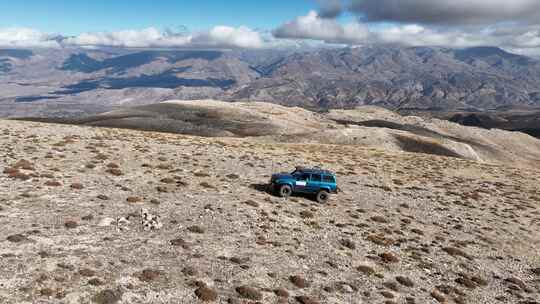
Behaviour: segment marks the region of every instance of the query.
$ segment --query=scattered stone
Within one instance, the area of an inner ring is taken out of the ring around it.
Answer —
[[[510,277],[505,280],[505,281],[519,287],[519,289],[526,291],[528,290],[527,286],[526,285],[522,280],[515,277]]]
[[[440,303],[446,303],[446,299],[441,293],[436,290],[433,290],[430,294],[432,297]]]
[[[10,242],[15,243],[26,242],[30,240],[25,236],[20,234],[14,234],[16,235],[11,235],[7,237],[7,240]]]
[[[298,296],[295,298],[299,303],[304,304],[319,304],[319,302],[315,299],[311,297],[307,296]]]
[[[44,183],[46,184],[44,185],[51,187],[58,187],[63,185],[60,182],[56,181],[48,181]]]
[[[116,220],[112,218],[105,217],[100,220],[98,224],[99,227],[106,227],[111,226],[114,222],[115,224]]]
[[[314,218],[315,216],[313,212],[306,210],[304,210],[300,212],[300,216],[305,219],[307,219]]]
[[[478,276],[472,276],[471,279],[473,281],[479,286],[487,286],[488,284],[488,282],[484,279]]]
[[[74,229],[78,227],[78,223],[77,222],[72,220],[69,220],[65,222],[64,225],[67,229]]]
[[[385,246],[390,246],[394,244],[395,242],[393,239],[385,237],[384,235],[380,234],[372,234],[368,236],[367,239],[368,240],[378,245]]]
[[[401,276],[397,276],[396,279],[397,282],[404,286],[409,287],[414,287],[414,283],[410,278]]]
[[[190,266],[188,266],[182,269],[182,273],[187,276],[196,276],[200,273],[199,272],[196,267]]]
[[[375,270],[371,267],[366,265],[361,265],[356,268],[359,272],[360,272],[366,275],[371,275],[375,274]]]
[[[142,198],[138,197],[128,197],[126,200],[127,202],[132,203],[137,203],[142,202]]]
[[[168,187],[164,186],[157,186],[156,189],[158,192],[163,193],[170,193],[171,191]]]
[[[216,301],[218,297],[218,295],[216,291],[206,286],[202,286],[195,290],[196,297],[197,296],[201,301],[205,302],[209,302]]]
[[[150,269],[144,269],[142,272],[137,275],[138,279],[144,282],[149,282],[153,281],[157,279],[164,274],[163,273],[163,272],[158,270]]]
[[[288,291],[286,289],[280,288],[275,290],[274,291],[274,292],[278,297],[287,298],[290,296]]]
[[[96,272],[94,270],[86,268],[79,270],[79,274],[82,276],[87,277],[92,277],[96,275]]]
[[[442,249],[448,254],[454,257],[459,256],[472,260],[472,257],[471,257],[463,251],[460,249],[453,247],[446,247]]]
[[[348,239],[342,239],[340,242],[341,245],[352,250],[354,250],[356,249],[356,245],[355,244],[352,240]]]
[[[107,170],[106,171],[106,172],[114,176],[122,176],[123,174],[123,173],[120,169],[116,168],[111,168]]]
[[[49,297],[53,296],[54,292],[54,290],[50,288],[44,288],[40,290],[40,295],[45,297]]]
[[[176,182],[175,179],[171,178],[164,178],[160,180],[161,183],[170,184],[174,184]]]
[[[383,262],[388,263],[395,263],[399,262],[399,258],[393,253],[389,252],[383,252],[385,253],[381,253],[379,256],[382,260]]]
[[[90,214],[89,215],[83,216],[81,219],[81,220],[86,221],[90,221],[94,219],[94,216]]]
[[[395,296],[392,292],[386,291],[382,291],[380,292],[381,294],[384,298],[391,299],[395,298]]]
[[[101,286],[105,284],[101,279],[97,278],[93,278],[88,281],[88,284],[94,286]]]
[[[295,276],[291,276],[289,279],[296,287],[300,288],[304,288],[309,287],[310,284],[309,283],[306,279],[300,276],[296,275]]]
[[[478,286],[477,285],[472,279],[467,276],[461,276],[455,280],[455,282],[466,287],[470,289],[474,289]]]
[[[248,299],[257,301],[262,300],[262,293],[256,289],[248,286],[240,286],[235,289],[238,294],[242,297]]]
[[[122,294],[118,291],[113,290],[109,289],[107,289],[100,292],[94,296],[92,300],[94,302],[98,304],[115,304],[121,301],[122,297]]]
[[[205,229],[199,226],[191,226],[187,228],[189,232],[200,234],[204,234],[205,233]]]
[[[81,190],[85,188],[84,187],[81,183],[74,183],[70,185],[70,188],[77,190]]]
[[[387,223],[387,221],[384,217],[380,216],[373,216],[375,217],[371,217],[370,219],[375,222],[380,223]]]
[[[259,203],[255,202],[257,201],[250,200],[248,200],[243,203],[249,206],[257,208],[259,207]]]
[[[178,246],[183,248],[184,249],[189,249],[189,245],[185,240],[181,238],[176,238],[178,239],[171,240],[170,243],[173,246]]]

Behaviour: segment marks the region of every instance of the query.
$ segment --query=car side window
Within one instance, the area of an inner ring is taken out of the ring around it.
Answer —
[[[298,180],[303,181],[308,181],[310,177],[310,174],[307,174],[305,173],[301,175],[298,179]]]
[[[323,179],[325,183],[335,183],[335,180],[333,176],[329,176],[325,175]]]
[[[311,179],[312,182],[321,182],[322,180],[321,175],[319,174],[312,174]]]

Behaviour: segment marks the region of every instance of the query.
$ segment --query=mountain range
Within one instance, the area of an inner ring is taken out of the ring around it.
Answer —
[[[230,101],[260,101],[314,109],[351,108],[361,105],[376,105],[395,110],[484,110],[512,106],[540,107],[540,62],[534,59],[509,53],[499,48],[483,47],[464,49],[453,49],[429,47],[390,47],[379,46],[336,49],[324,49],[301,52],[290,50],[160,50],[106,49],[74,49],[0,50],[0,117],[27,116],[74,116],[104,112],[119,106],[148,104],[171,99],[190,100],[208,98]]]

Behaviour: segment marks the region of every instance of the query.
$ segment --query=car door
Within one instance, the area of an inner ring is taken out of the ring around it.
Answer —
[[[334,177],[329,175],[323,175],[323,180],[321,184],[321,187],[328,189],[332,192],[336,191],[336,181]]]
[[[296,180],[294,190],[297,192],[305,192],[307,191],[308,183],[310,178],[310,174],[304,173],[300,175],[296,178]]]
[[[321,174],[311,174],[311,176],[307,184],[307,192],[311,192],[313,193],[318,192],[321,186],[322,181],[322,177]]]

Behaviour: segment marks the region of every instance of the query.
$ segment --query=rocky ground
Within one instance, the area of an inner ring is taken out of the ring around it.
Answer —
[[[273,144],[249,139],[192,137],[180,135],[0,120],[0,303],[301,303],[539,303],[540,296],[540,169],[520,168],[431,155],[391,152],[351,145],[291,144]],[[325,205],[319,205],[308,197],[295,197],[285,200],[266,194],[264,185],[273,171],[292,170],[295,165],[321,165],[337,173],[342,192]],[[160,217],[161,230],[145,230],[141,223],[141,209]]]

